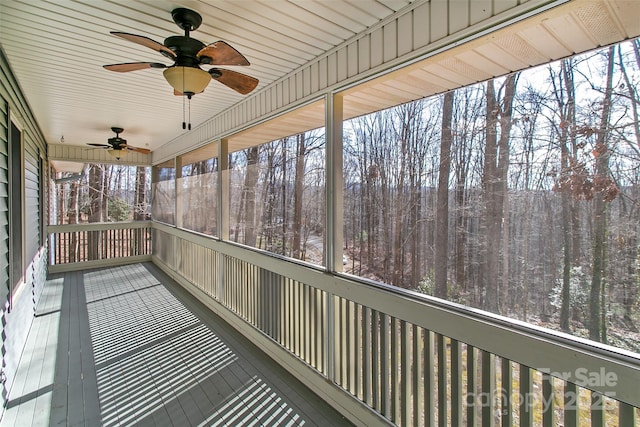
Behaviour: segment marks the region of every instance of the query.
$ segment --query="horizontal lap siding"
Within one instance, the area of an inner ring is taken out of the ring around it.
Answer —
[[[8,106],[6,101],[0,97],[0,276],[2,279],[2,284],[0,290],[0,308],[5,306],[8,290],[8,277],[9,273],[8,266],[9,265],[8,258],[9,235],[8,226],[8,126]]]
[[[8,187],[14,185],[24,185],[24,211],[21,218],[12,218],[12,221],[21,221],[24,228],[24,242],[25,256],[24,263],[26,274],[24,287],[14,295],[11,312],[6,311],[6,305],[2,304],[3,330],[3,357],[5,380],[4,386],[11,398],[11,389],[14,383],[18,363],[33,319],[34,305],[37,301],[46,280],[46,252],[40,245],[40,224],[46,223],[46,211],[41,210],[40,198],[45,196],[40,193],[41,156],[46,155],[46,142],[31,110],[15,79],[2,49],[0,49],[0,271],[2,275],[2,302],[6,301],[8,286],[8,225],[9,221],[8,198]],[[24,152],[24,183],[9,183],[8,170],[8,135],[9,115],[16,118],[16,122],[21,128]],[[3,412],[5,395],[3,392],[0,402]]]
[[[39,150],[35,145],[29,132],[26,132],[25,139],[25,157],[24,172],[25,195],[24,205],[25,209],[24,217],[24,221],[26,244],[26,262],[30,262],[34,258],[40,247],[40,217],[41,213],[40,199],[42,195],[40,193],[40,175],[41,177]]]

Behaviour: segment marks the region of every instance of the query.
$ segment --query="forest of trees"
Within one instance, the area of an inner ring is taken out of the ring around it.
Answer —
[[[640,93],[640,43],[636,40],[349,120],[344,123],[344,190],[343,205],[345,272],[630,349],[640,351],[639,245],[640,203]],[[324,134],[319,129],[231,154],[230,240],[322,265],[323,251],[325,164]]]
[[[50,217],[50,224],[69,224],[139,220],[150,219],[151,206],[150,201],[150,168],[142,166],[138,167],[121,165],[86,164],[81,174],[65,173],[55,173],[53,177],[52,198]]]
[[[86,164],[81,174],[55,173],[52,180],[50,212],[50,223],[54,225],[145,220],[150,220],[150,168],[118,165]],[[102,243],[104,237],[102,231],[89,231],[87,235],[87,255],[90,260],[101,259],[104,249]],[[76,262],[81,255],[79,233],[69,233],[69,241],[65,242],[66,253],[64,258],[69,262]],[[134,248],[143,243],[135,239],[130,242]]]

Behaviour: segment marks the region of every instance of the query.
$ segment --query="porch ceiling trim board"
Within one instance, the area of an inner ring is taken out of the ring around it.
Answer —
[[[172,237],[175,245],[177,239],[184,239],[201,246],[235,258],[242,259],[264,269],[311,286],[446,336],[454,337],[458,340],[478,348],[541,371],[553,367],[555,373],[574,372],[577,366],[583,368],[588,372],[615,372],[618,377],[615,398],[636,407],[640,407],[640,394],[636,391],[640,380],[640,368],[634,355],[628,351],[557,332],[545,330],[516,320],[486,313],[451,303],[441,304],[439,299],[365,280],[357,281],[346,276],[336,275],[298,263],[277,258],[268,254],[173,227],[153,222],[152,228],[160,230]],[[607,384],[594,385],[575,380],[577,385],[607,394]],[[251,335],[260,334],[245,322],[241,327],[251,329]],[[204,302],[211,297],[200,295]],[[154,257],[154,261],[161,265],[162,261]],[[171,271],[172,277],[180,275]],[[183,284],[187,282],[183,279],[177,279]]]
[[[435,3],[414,2],[411,7],[293,72],[206,122],[191,132],[182,135],[153,152],[153,164],[214,140],[231,136],[313,100],[325,94],[343,90],[345,119],[431,95],[561,58],[569,55],[640,35],[640,23],[627,17],[640,15],[640,3],[633,0],[606,0],[536,1],[532,0],[476,22],[449,34],[442,33],[438,23],[449,22],[450,28],[461,27],[449,21],[455,18]],[[440,75],[455,76],[455,80],[439,85],[432,85],[432,77]],[[269,142],[269,135],[260,136],[256,131],[254,144]],[[567,32],[579,32],[584,35],[579,44],[573,37],[567,37]],[[507,3],[496,1],[493,7],[498,10]],[[410,51],[403,47],[410,38],[413,44]],[[402,90],[397,90],[399,80]],[[390,49],[394,54],[387,57]]]

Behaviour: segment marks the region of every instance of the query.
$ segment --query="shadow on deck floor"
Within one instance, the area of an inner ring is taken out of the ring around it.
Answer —
[[[44,289],[2,422],[3,426],[63,425],[76,426],[104,426],[127,425],[171,426],[218,425],[229,426],[321,425],[326,426],[350,425],[343,417],[169,278],[151,263],[60,274],[50,277]]]

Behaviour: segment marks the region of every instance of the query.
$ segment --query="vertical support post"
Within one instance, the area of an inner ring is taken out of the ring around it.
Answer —
[[[174,182],[175,204],[174,213],[175,211],[175,223],[176,227],[181,228],[183,227],[183,199],[184,195],[180,188],[182,184],[182,159],[180,155],[174,159],[175,178]]]
[[[184,194],[181,189],[182,183],[182,158],[180,156],[174,158],[174,183],[175,205],[174,211],[175,213],[174,223],[177,228],[183,228],[183,198]],[[181,246],[182,240],[173,235],[171,249],[174,254],[174,262],[173,269],[178,272],[182,271],[182,265],[183,251],[177,246]]]
[[[228,149],[228,139],[223,139],[218,143],[218,147],[217,190],[217,201],[218,207],[217,230],[219,238],[223,240],[229,240],[230,206],[229,208],[230,194],[229,154]]]
[[[342,267],[341,257],[343,236],[342,206],[343,179],[342,174],[342,131],[343,101],[341,95],[327,94],[325,101],[326,176],[325,197],[326,229],[325,242],[325,253],[324,262],[328,271],[341,271]],[[335,297],[329,291],[326,296],[326,308],[327,312],[325,329],[327,374],[328,379],[335,382]]]
[[[342,259],[343,235],[343,176],[342,172],[343,164],[342,142],[343,124],[343,96],[336,94],[328,94],[326,98],[325,112],[326,164],[326,183],[325,192],[326,208],[325,265],[328,271],[341,272],[343,268]]]
[[[217,225],[219,238],[225,240],[229,240],[229,180],[230,180],[228,168],[229,168],[228,141],[224,139],[218,142],[218,147],[217,195],[218,212]],[[218,260],[217,277],[217,296],[219,301],[224,302],[225,298],[224,291],[224,285],[226,272],[225,269],[226,259],[225,255],[218,253],[217,260]]]

